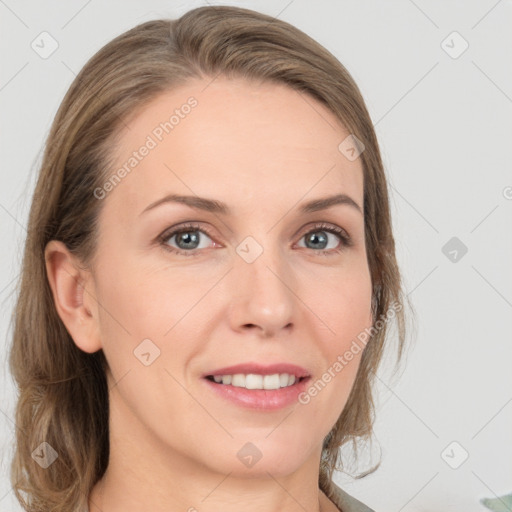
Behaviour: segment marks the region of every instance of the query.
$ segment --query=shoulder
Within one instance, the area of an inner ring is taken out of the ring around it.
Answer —
[[[333,482],[332,483],[333,492],[330,500],[339,508],[341,512],[376,512],[360,501],[350,495],[344,491]]]

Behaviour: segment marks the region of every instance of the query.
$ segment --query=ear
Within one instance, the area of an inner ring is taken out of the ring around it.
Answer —
[[[94,287],[94,279],[90,272],[80,267],[80,263],[61,241],[51,240],[45,248],[45,261],[49,284],[51,288],[57,313],[61,319],[76,345],[85,352],[92,353],[102,348],[100,336],[98,309]]]

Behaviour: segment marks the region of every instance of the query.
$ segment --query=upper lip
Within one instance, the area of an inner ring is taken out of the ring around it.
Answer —
[[[269,365],[247,362],[234,365],[213,370],[203,375],[203,377],[212,376],[242,374],[250,374],[269,375],[286,373],[299,377],[307,377],[311,374],[304,368],[295,364],[285,363],[278,363]]]

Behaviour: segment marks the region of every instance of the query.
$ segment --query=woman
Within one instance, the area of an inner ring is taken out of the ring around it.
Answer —
[[[389,322],[398,322],[399,357],[404,343],[403,293],[395,255],[386,182],[375,133],[361,94],[346,69],[323,47],[287,23],[238,7],[206,7],[192,10],[176,21],[157,20],[144,23],[114,39],[93,56],[73,82],[53,122],[32,204],[18,300],[10,365],[20,391],[16,412],[18,429],[11,477],[17,497],[25,510],[110,512],[140,510],[295,510],[356,512],[372,510],[332,483],[333,470],[343,468],[339,447],[370,439],[373,425],[372,379],[383,353]]]

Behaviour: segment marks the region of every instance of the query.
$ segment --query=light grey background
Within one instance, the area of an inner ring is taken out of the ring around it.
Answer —
[[[392,192],[392,205],[399,261],[403,271],[406,289],[417,311],[417,333],[402,376],[395,384],[382,371],[378,388],[375,457],[382,451],[381,469],[360,481],[338,473],[335,481],[378,512],[449,511],[481,512],[486,510],[477,500],[512,492],[512,387],[511,383],[512,255],[512,68],[512,1],[460,1],[392,0],[314,1],[287,0],[222,2],[256,9],[294,24],[324,45],[346,66],[362,90],[377,131]],[[90,56],[115,36],[137,24],[158,17],[175,17],[205,2],[72,0],[64,2],[0,0],[0,35],[2,61],[0,79],[1,144],[0,233],[3,248],[0,257],[1,338],[3,346],[0,419],[1,460],[0,511],[19,511],[8,480],[13,431],[14,387],[5,362],[11,331],[9,326],[31,194],[43,144],[57,108],[72,79]],[[30,45],[41,44],[43,30],[59,43],[56,52],[44,59]],[[441,250],[453,236],[469,249],[464,256],[457,246]],[[466,41],[469,46],[460,56]]]

